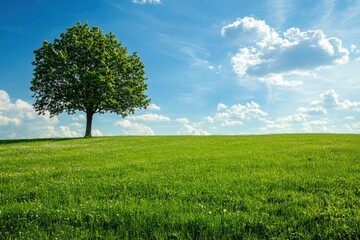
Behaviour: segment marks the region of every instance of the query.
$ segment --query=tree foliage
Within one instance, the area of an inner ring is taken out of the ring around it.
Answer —
[[[99,27],[90,28],[88,24],[78,24],[68,29],[52,42],[44,41],[42,47],[34,51],[35,59],[32,63],[34,67],[34,77],[31,83],[31,90],[35,99],[34,108],[40,115],[48,111],[51,117],[65,112],[72,115],[78,111],[86,112],[87,118],[87,124],[85,136],[91,136],[92,117],[96,113],[114,112],[124,117],[135,112],[135,108],[146,108],[150,101],[145,94],[147,87],[144,66],[136,52],[131,55],[127,55],[127,48],[117,41],[115,34],[111,33],[104,35]]]

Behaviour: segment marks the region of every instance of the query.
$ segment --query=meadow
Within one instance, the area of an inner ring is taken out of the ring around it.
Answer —
[[[310,134],[292,135],[238,136],[201,136],[101,137],[74,139],[17,140],[0,140],[0,239],[360,239],[360,135]]]

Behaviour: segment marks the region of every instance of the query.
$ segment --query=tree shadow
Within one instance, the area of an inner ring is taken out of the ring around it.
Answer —
[[[45,138],[27,139],[7,139],[1,140],[0,138],[0,145],[12,144],[17,143],[27,143],[44,142],[58,142],[72,140],[81,139],[85,139],[82,137],[78,137],[80,138]]]

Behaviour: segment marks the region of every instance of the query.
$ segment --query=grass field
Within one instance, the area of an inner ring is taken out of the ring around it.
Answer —
[[[109,137],[78,139],[0,141],[0,239],[274,239],[360,239],[360,135],[271,135],[267,136],[217,136],[195,137],[183,136],[165,137]]]

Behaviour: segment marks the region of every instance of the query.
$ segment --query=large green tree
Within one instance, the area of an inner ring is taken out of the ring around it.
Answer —
[[[100,28],[96,27],[90,28],[88,24],[78,24],[68,29],[52,42],[44,41],[42,47],[34,51],[35,59],[32,63],[34,67],[34,77],[31,83],[31,90],[35,99],[34,108],[40,115],[49,112],[51,117],[65,112],[72,114],[81,111],[86,113],[86,131],[85,136],[91,136],[91,132],[93,115],[97,113],[113,112],[124,117],[135,112],[135,108],[146,108],[151,100],[144,94],[147,87],[144,66],[136,52],[131,55],[127,55],[127,48],[117,41],[115,33],[103,34]]]

